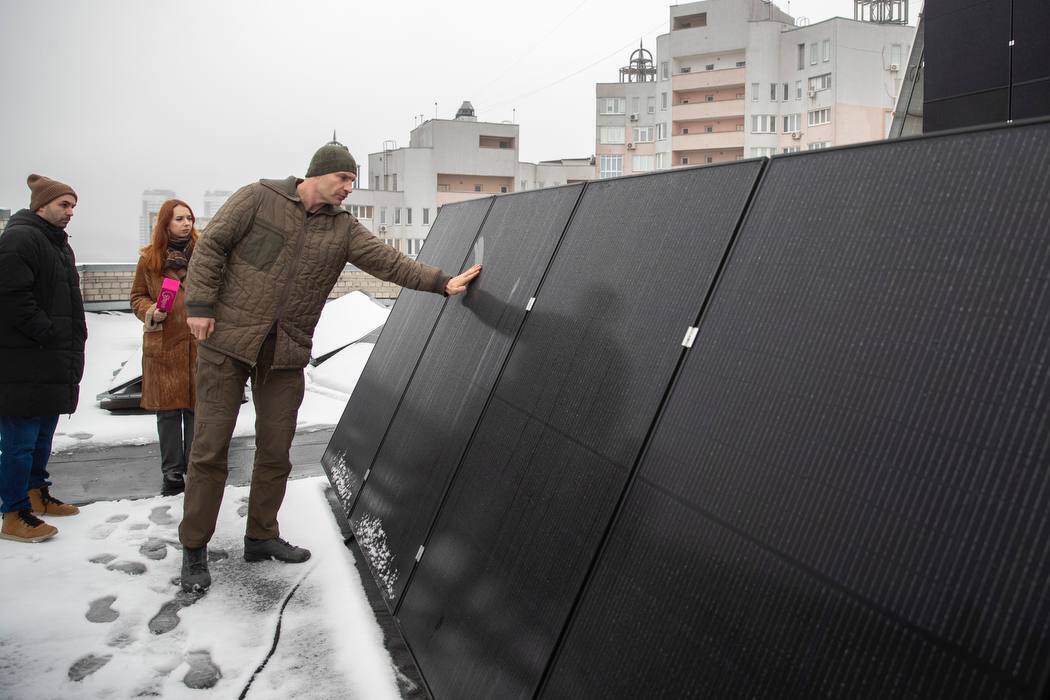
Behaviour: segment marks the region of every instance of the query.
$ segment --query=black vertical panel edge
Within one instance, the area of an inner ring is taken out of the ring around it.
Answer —
[[[534,698],[541,698],[545,691],[550,674],[560,654],[565,639],[575,620],[580,603],[587,593],[592,576],[607,548],[610,536],[619,519],[625,502],[631,490],[637,471],[645,456],[668,399],[678,379],[688,348],[683,348],[655,412],[635,461],[632,465],[624,487],[616,503],[613,514],[603,532],[599,545],[587,567],[583,582],[574,599],[564,626],[557,639],[534,694]],[[761,167],[735,226],[693,325],[698,328],[713,295],[740,231],[751,209],[751,205],[764,179],[769,160],[763,157]]]
[[[1015,13],[1014,4],[1014,0],[1010,0],[1010,11],[1009,9],[1010,20],[1008,54],[1008,72],[1009,80],[1007,86],[1007,122],[1011,123],[1013,119],[1013,85],[1014,81],[1013,70],[1014,48],[1014,17]]]
[[[445,488],[423,542],[424,552],[431,539],[435,525],[454,485],[460,468],[474,441],[479,427],[487,410],[520,334],[529,316],[525,314],[515,333],[514,339],[509,346],[500,368],[496,375],[493,385],[473,427],[470,436],[459,457],[451,478]],[[561,246],[565,233],[571,225],[589,183],[585,182],[581,188],[573,207],[538,283],[535,294],[538,295]],[[396,617],[411,587],[412,581],[421,559],[413,562],[403,590],[392,613]],[[484,227],[484,220],[479,230],[479,236]]]

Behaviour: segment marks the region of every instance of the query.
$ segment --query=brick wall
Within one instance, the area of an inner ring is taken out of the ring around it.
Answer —
[[[130,263],[77,264],[81,279],[81,288],[87,310],[102,310],[129,309],[130,305],[128,301],[133,280],[135,265]],[[347,266],[329,295],[330,299],[338,298],[352,291],[359,290],[376,299],[395,299],[401,289],[397,285],[379,280],[351,266]]]

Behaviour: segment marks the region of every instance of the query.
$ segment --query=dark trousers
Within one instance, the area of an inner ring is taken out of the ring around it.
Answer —
[[[187,547],[196,548],[207,544],[213,535],[228,473],[228,452],[246,381],[250,379],[256,414],[256,446],[247,514],[246,536],[256,539],[271,539],[279,535],[277,516],[285,494],[287,479],[291,470],[289,451],[295,432],[298,409],[303,399],[305,383],[303,370],[271,370],[276,339],[272,335],[264,342],[254,367],[203,346],[198,347],[196,422],[194,439],[186,478],[183,519],[179,526],[180,542]]]
[[[30,508],[28,490],[52,485],[46,468],[50,457],[52,441],[59,417],[55,416],[16,417],[6,416],[0,417],[0,503],[0,512],[7,513]]]
[[[158,411],[156,415],[161,459],[161,467],[164,478],[180,480],[186,471],[194,435],[194,411],[190,409],[173,409],[175,410]]]

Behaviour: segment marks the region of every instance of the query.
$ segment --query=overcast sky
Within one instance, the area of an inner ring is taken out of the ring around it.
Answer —
[[[595,82],[614,82],[640,38],[655,53],[655,36],[668,30],[668,0],[535,0],[511,5],[483,0],[374,0],[58,0],[0,0],[0,163],[0,208],[20,209],[28,205],[27,174],[35,172],[67,182],[79,193],[78,209],[68,229],[80,262],[135,260],[143,189],[172,189],[200,213],[205,189],[234,189],[260,178],[303,174],[312,151],[330,139],[333,129],[362,163],[389,138],[402,147],[421,116],[451,118],[463,100],[471,100],[481,121],[515,120],[520,126],[520,156],[524,161],[588,156],[593,152]],[[815,22],[834,16],[853,17],[853,0],[793,0],[781,8]]]

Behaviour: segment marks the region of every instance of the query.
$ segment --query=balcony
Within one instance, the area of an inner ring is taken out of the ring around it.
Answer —
[[[745,100],[731,100],[691,102],[687,104],[672,105],[672,121],[690,121],[736,117],[743,117],[745,113]]]
[[[691,151],[737,149],[743,149],[745,134],[741,131],[726,131],[720,132],[672,135],[672,151]]]
[[[677,91],[683,91],[740,85],[743,86],[745,81],[745,68],[732,68],[708,71],[695,71],[672,76],[672,90]]]

